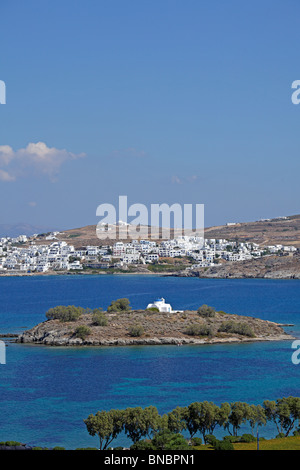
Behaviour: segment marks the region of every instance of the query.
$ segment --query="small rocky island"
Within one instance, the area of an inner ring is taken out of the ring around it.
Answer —
[[[128,299],[117,299],[104,311],[100,308],[92,310],[73,306],[60,306],[50,309],[46,314],[47,320],[28,330],[19,335],[15,342],[40,344],[58,346],[70,346],[91,345],[95,346],[154,345],[163,345],[206,344],[236,342],[289,340],[294,338],[287,334],[279,324],[272,322],[252,317],[226,313],[222,311],[217,311],[212,307],[203,304],[197,311],[180,311],[160,312],[158,308],[152,307],[145,310],[132,310]]]

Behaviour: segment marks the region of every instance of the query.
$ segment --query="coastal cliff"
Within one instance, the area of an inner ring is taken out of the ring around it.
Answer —
[[[48,320],[19,335],[15,342],[22,343],[29,343],[58,346],[78,346],[82,345],[101,346],[150,345],[162,345],[207,344],[237,342],[286,340],[294,339],[285,332],[280,325],[273,322],[251,317],[230,314],[216,311],[213,318],[203,318],[195,311],[187,311],[175,313],[162,313],[137,310],[124,313],[104,313],[108,323],[104,326],[94,325],[92,314],[85,314],[75,321],[63,322],[59,320]],[[85,331],[86,335],[77,335],[77,331]]]

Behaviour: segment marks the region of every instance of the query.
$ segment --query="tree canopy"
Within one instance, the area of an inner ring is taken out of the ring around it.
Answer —
[[[287,437],[296,426],[295,435],[299,432],[300,410],[300,398],[291,396],[279,399],[275,401],[265,400],[262,405],[256,405],[243,402],[223,403],[219,406],[211,402],[205,401],[192,403],[186,407],[177,407],[171,411],[160,415],[155,406],[127,408],[123,410],[98,411],[95,415],[90,414],[84,422],[90,435],[99,437],[100,450],[106,450],[122,431],[133,443],[130,449],[143,450],[157,449],[158,450],[185,449],[187,445],[187,439],[181,435],[188,431],[192,443],[197,433],[201,434],[205,443],[211,443],[216,440],[213,434],[217,426],[228,431],[231,436],[225,436],[224,440],[235,442],[239,438],[244,442],[249,442],[254,439],[254,431],[268,422],[275,424],[278,435]],[[238,438],[238,430],[247,422],[250,426],[252,434],[245,434]]]

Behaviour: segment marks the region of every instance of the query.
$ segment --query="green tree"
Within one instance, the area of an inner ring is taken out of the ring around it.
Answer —
[[[290,425],[288,425],[286,430],[287,434],[286,435],[288,436],[290,432],[296,424],[298,422],[299,425],[300,413],[300,398],[298,397],[293,397],[291,396],[287,398],[282,399],[286,401],[289,407],[290,411]]]
[[[206,434],[212,434],[215,428],[218,423],[218,417],[219,408],[214,403],[205,401],[203,402],[194,402],[188,406],[185,419],[187,428],[190,434],[191,438],[198,432],[202,434],[204,442]]]
[[[286,437],[287,437],[296,424],[300,417],[300,398],[296,397],[285,397],[274,401],[270,401],[266,400],[263,404],[267,418],[270,421],[274,422],[277,428],[278,433],[281,434],[284,432]]]
[[[252,434],[254,434],[255,427],[256,425],[257,431],[259,426],[266,425],[267,420],[266,415],[264,408],[260,405],[250,405],[249,423],[250,423]]]
[[[263,406],[267,420],[274,423],[277,429],[278,433],[282,433],[282,423],[280,422],[280,418],[277,407],[276,401],[270,400],[266,400],[263,402]]]
[[[227,428],[230,434],[237,436],[237,432],[241,425],[243,424],[251,417],[250,408],[249,404],[241,402],[236,402],[231,404],[231,412],[228,419]],[[232,427],[232,433],[230,432],[229,425],[233,426]]]
[[[160,416],[155,406],[150,406],[143,409],[140,407],[131,408],[127,408],[124,413],[124,430],[127,436],[135,443],[145,437],[151,437],[152,433],[155,432],[159,429],[161,423]]]
[[[221,404],[217,412],[217,421],[219,426],[226,428],[228,424],[229,416],[231,411],[231,407],[229,403],[226,402]]]
[[[149,406],[145,408],[144,409],[144,416],[146,427],[147,432],[147,436],[150,438],[152,434],[158,432],[160,427],[161,417],[158,412],[157,408],[154,406]]]
[[[84,422],[90,435],[93,436],[97,435],[99,438],[99,450],[106,450],[113,440],[120,434],[123,429],[124,425],[124,411],[118,410],[111,410],[109,411],[98,411],[95,415],[91,414],[88,417]]]
[[[186,429],[187,425],[185,419],[185,418],[187,412],[187,408],[185,407],[176,407],[175,409],[170,412],[166,415],[167,419],[167,428],[172,432],[179,433]]]

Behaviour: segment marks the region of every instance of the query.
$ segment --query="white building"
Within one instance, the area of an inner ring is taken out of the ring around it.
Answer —
[[[125,252],[125,246],[123,242],[116,242],[113,247],[113,256],[117,257],[121,257]]]
[[[151,263],[155,261],[158,261],[159,257],[160,256],[156,253],[148,253],[150,254],[146,254],[144,259],[145,259],[146,262],[150,262]]]
[[[79,260],[76,260],[71,263],[69,263],[69,269],[75,269],[79,270],[84,268],[83,267]]]
[[[138,253],[127,253],[121,257],[121,261],[123,261],[123,263],[128,264],[138,263],[140,256],[140,254]]]
[[[147,309],[152,308],[156,308],[161,312],[171,313],[182,312],[182,311],[177,310],[173,310],[170,304],[165,303],[165,299],[163,298],[159,298],[152,303],[148,304]]]

